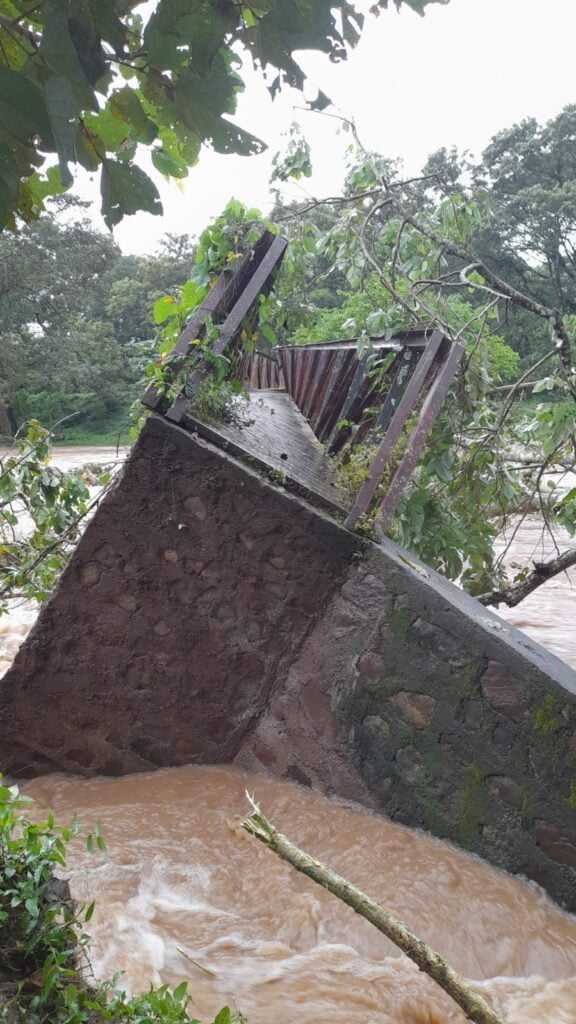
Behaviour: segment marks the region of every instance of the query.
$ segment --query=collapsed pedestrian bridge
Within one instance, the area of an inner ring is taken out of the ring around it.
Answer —
[[[233,762],[349,798],[476,851],[497,865],[536,879],[567,907],[576,908],[576,673],[388,539],[370,540],[354,527],[377,506],[377,519],[384,524],[392,515],[460,361],[462,348],[432,329],[388,340],[376,338],[363,356],[352,341],[290,348],[238,357],[238,371],[250,390],[250,406],[224,423],[200,417],[193,401],[206,375],[206,360],[195,361],[182,392],[169,397],[153,386],[144,398],[151,413],[116,483],[89,524],[56,590],[0,686],[1,765],[4,771],[23,777],[49,772],[121,774],[195,762]],[[234,353],[242,327],[251,320],[259,294],[271,288],[286,242],[267,234],[234,272],[225,271],[185,330],[172,358],[183,358],[205,327],[207,312],[218,327],[214,353]],[[371,470],[353,499],[343,492],[329,455],[353,439],[373,439],[374,455]],[[378,488],[400,436],[404,448],[382,496]],[[385,386],[375,384],[368,357],[386,357]]]

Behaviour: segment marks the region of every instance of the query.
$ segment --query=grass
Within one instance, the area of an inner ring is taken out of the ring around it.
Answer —
[[[111,421],[108,425],[96,424],[92,426],[88,424],[64,428],[58,431],[53,440],[54,446],[85,447],[108,446],[112,447],[123,446],[131,444],[130,430],[132,425],[128,417],[124,416]]]

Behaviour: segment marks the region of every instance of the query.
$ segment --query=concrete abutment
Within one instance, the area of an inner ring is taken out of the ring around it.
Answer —
[[[153,415],[144,429],[118,481],[87,528],[56,591],[0,686],[1,769],[23,777],[56,771],[85,774],[119,774],[189,763],[233,761],[358,801],[473,850],[499,866],[535,879],[564,905],[576,910],[576,673],[392,543],[378,545],[360,538],[212,445]]]

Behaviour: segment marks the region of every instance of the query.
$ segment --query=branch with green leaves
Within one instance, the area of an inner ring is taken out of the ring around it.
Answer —
[[[104,490],[91,499],[89,490],[81,475],[64,472],[49,463],[51,433],[32,420],[25,431],[16,441],[13,450],[0,459],[0,613],[5,610],[9,599],[20,598],[42,601],[47,597],[59,578],[74,543],[78,539],[83,523],[102,499]],[[103,473],[98,480],[103,489],[110,482],[110,473]]]
[[[125,216],[140,211],[162,215],[162,206],[156,185],[138,163],[139,152],[148,149],[155,169],[167,178],[185,178],[206,144],[221,154],[255,155],[266,149],[265,143],[232,120],[244,84],[239,72],[238,46],[266,76],[273,98],[284,84],[302,91],[307,78],[295,55],[298,50],[317,50],[338,62],[360,40],[365,18],[349,0],[312,0],[304,5],[236,0],[180,0],[157,0],[143,18],[138,0],[47,0],[40,4],[21,0],[0,0],[0,227],[15,228],[17,221],[37,218],[45,199],[71,187],[78,166],[92,173],[99,171],[103,218],[111,229]],[[393,0],[396,8],[409,7],[423,15],[426,5],[446,0]],[[331,101],[321,91],[309,106],[320,110]],[[375,13],[388,6],[388,0],[380,0],[372,6]]]

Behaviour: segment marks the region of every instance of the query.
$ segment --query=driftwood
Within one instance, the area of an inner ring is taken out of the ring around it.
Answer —
[[[364,893],[327,867],[296,846],[264,817],[256,804],[251,800],[254,809],[252,814],[242,822],[242,826],[247,832],[296,869],[333,894],[370,922],[400,948],[422,971],[430,976],[460,1007],[468,1019],[476,1024],[504,1024],[481,996],[447,964],[445,960],[405,926],[401,921],[388,911],[380,907]]]
[[[519,582],[508,587],[482,595],[478,599],[483,605],[498,605],[502,602],[511,607],[518,604],[531,593],[547,581],[560,573],[565,571],[576,564],[576,548],[570,548],[548,562],[534,563],[534,570]]]

